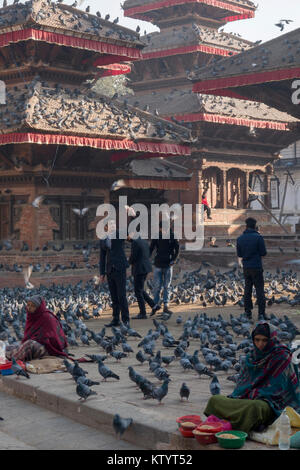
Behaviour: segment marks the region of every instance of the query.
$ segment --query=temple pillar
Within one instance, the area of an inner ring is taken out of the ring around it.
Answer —
[[[225,209],[227,208],[227,170],[223,169],[222,172],[222,176],[221,174],[222,180],[222,208]]]
[[[250,171],[248,170],[246,170],[244,174],[244,181],[243,202],[243,206],[246,207],[249,199],[249,189]]]
[[[264,201],[265,205],[269,208],[271,208],[271,176],[270,174],[266,174],[264,178],[264,186],[265,186],[264,190],[267,194],[264,195]]]

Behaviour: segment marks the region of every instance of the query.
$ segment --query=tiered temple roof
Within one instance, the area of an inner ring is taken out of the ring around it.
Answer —
[[[133,18],[149,21],[159,26],[168,22],[175,17],[177,22],[180,22],[180,13],[184,12],[185,16],[190,16],[197,20],[197,17],[205,18],[205,21],[220,26],[225,24],[229,21],[254,17],[256,7],[253,2],[246,0],[236,0],[234,1],[222,0],[162,0],[158,1],[140,0],[126,0],[123,5],[124,12],[125,16],[129,16]],[[160,10],[164,10],[165,14],[162,18]]]
[[[257,46],[234,57],[217,61],[213,64],[194,70],[190,73],[190,78],[194,83],[194,91],[199,92],[241,97],[245,99],[261,101],[280,110],[291,114],[299,119],[300,115],[299,106],[294,105],[292,101],[293,90],[292,85],[293,81],[300,78],[300,28]]]

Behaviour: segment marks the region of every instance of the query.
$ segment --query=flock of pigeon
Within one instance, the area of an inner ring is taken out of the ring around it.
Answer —
[[[93,352],[97,348],[96,354],[86,354],[85,370],[75,361],[64,360],[66,369],[75,382],[75,392],[83,402],[97,393],[92,387],[100,385],[100,381],[88,379],[88,362],[96,363],[100,380],[121,381],[120,375],[105,364],[106,358],[114,358],[120,364],[126,358],[129,382],[133,382],[145,400],[153,399],[161,404],[168,393],[174,371],[176,383],[178,382],[178,371],[190,379],[189,370],[199,377],[206,376],[211,379],[209,387],[211,394],[222,393],[218,375],[226,373],[229,381],[236,382],[242,362],[252,346],[251,335],[252,323],[242,314],[238,316],[231,314],[226,319],[221,310],[218,316],[211,316],[205,311],[205,307],[237,305],[243,307],[243,292],[241,272],[235,267],[223,273],[209,269],[205,273],[203,264],[198,270],[185,273],[183,279],[173,285],[171,296],[173,304],[186,304],[188,313],[188,304],[194,303],[203,308],[202,313],[198,313],[192,317],[189,313],[177,315],[175,321],[168,323],[172,315],[163,313],[159,318],[156,314],[153,320],[153,325],[144,337],[136,330],[121,323],[120,327],[112,327],[109,333],[104,326],[100,332],[95,332],[95,328],[89,328],[88,321],[100,318],[105,309],[111,307],[109,292],[106,284],[96,287],[94,279],[85,284],[81,281],[75,285],[64,285],[54,284],[50,287],[42,286],[31,289],[30,293],[38,293],[44,297],[50,310],[55,312],[61,323],[73,352],[80,346],[90,346]],[[11,344],[22,339],[26,320],[25,298],[29,291],[25,288],[5,288],[0,290],[1,307],[0,312],[0,340],[4,340]],[[267,304],[300,305],[299,283],[296,273],[278,270],[275,274],[265,272]],[[270,322],[277,327],[279,338],[291,346],[299,332],[296,326],[287,315],[276,316],[271,313]],[[117,416],[115,426],[120,435],[126,430],[123,418],[129,427],[133,419]],[[179,400],[188,400],[191,392],[185,380],[178,389]],[[133,285],[129,277],[127,284],[129,304],[134,304]],[[14,364],[16,374],[31,377]],[[149,365],[142,375],[137,367],[138,364]],[[148,289],[152,288],[151,280],[148,280]],[[136,360],[130,360],[133,354]]]

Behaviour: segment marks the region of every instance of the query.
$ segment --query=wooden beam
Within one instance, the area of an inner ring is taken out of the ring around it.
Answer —
[[[215,137],[215,134],[210,137],[211,136],[205,136],[200,140],[217,141],[225,145],[227,144],[242,145],[251,147],[256,146],[268,147],[270,148],[270,152],[275,151],[282,150],[282,145],[273,144],[269,143],[265,143],[260,141],[254,140],[252,142],[244,140],[233,140],[226,138]]]

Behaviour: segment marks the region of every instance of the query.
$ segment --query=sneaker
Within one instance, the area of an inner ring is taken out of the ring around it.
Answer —
[[[152,309],[152,311],[150,315],[151,316],[155,315],[156,312],[161,309],[161,306],[157,304],[158,305],[155,305]]]
[[[148,317],[145,315],[139,314],[136,316],[131,318],[136,319],[145,319]]]
[[[173,314],[174,313],[170,310],[169,309],[167,305],[165,305],[163,311],[163,313]]]

